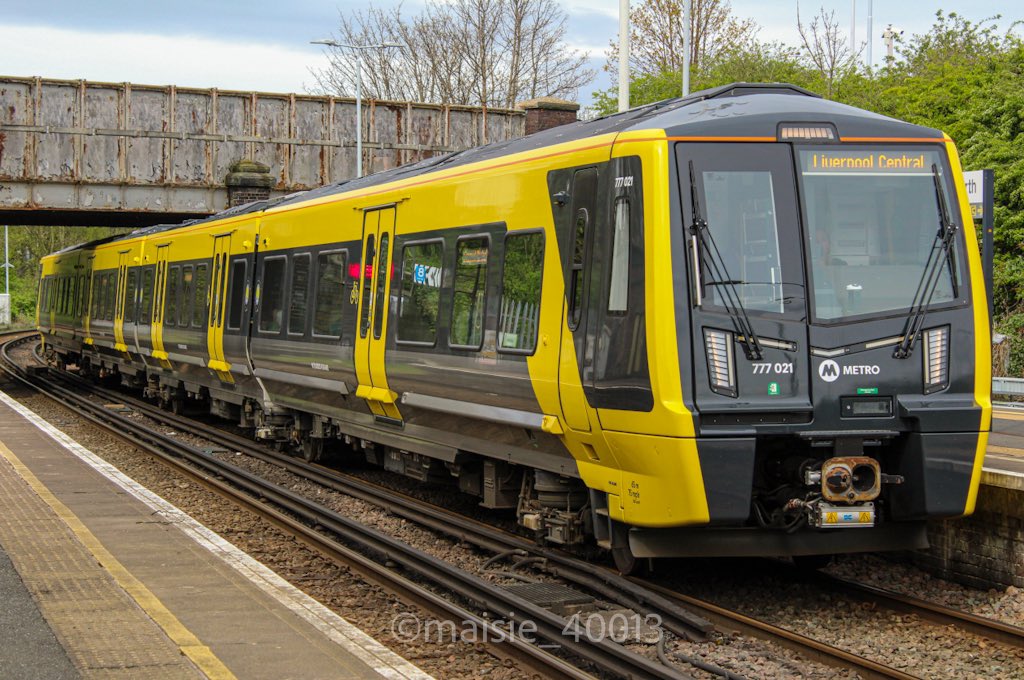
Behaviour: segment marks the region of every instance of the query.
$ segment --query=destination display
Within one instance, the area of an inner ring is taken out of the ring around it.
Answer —
[[[819,150],[800,152],[804,173],[825,172],[829,173],[840,172],[893,172],[918,171],[930,173],[933,155],[925,151],[917,152],[913,151]]]

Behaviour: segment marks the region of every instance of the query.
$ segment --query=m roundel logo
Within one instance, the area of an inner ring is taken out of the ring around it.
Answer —
[[[824,381],[830,383],[836,381],[840,374],[840,369],[838,364],[833,360],[827,359],[820,364],[818,369],[819,377]]]

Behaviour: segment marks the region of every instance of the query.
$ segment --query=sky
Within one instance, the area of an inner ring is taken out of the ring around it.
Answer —
[[[308,41],[329,36],[340,15],[369,6],[369,0],[133,0],[0,0],[0,75],[53,78],[278,92],[308,92],[315,84],[309,70],[326,64],[323,49]],[[873,3],[872,52],[877,64],[886,52],[880,36],[888,23],[910,35],[928,30],[937,10],[954,11],[975,22],[1002,13],[1001,28],[1024,17],[1024,4],[1002,0],[904,0],[900,2],[881,0]],[[608,44],[618,32],[618,0],[558,0],[570,17],[567,41],[571,47],[587,52],[598,77],[579,92],[579,101],[586,107],[593,91],[613,87],[613,75],[602,71]],[[734,16],[753,19],[762,27],[758,37],[798,45],[796,0],[731,0]],[[821,8],[833,11],[848,37],[855,5],[857,44],[867,39],[868,0],[805,0],[799,8],[805,23]],[[411,16],[422,6],[424,0],[405,0],[403,10]],[[391,6],[399,0],[375,0],[376,6]]]

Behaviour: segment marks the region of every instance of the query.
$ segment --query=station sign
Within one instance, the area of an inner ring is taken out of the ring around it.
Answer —
[[[982,219],[985,199],[985,184],[983,176],[984,170],[977,170],[963,172],[964,181],[966,188],[972,216],[975,219]]]

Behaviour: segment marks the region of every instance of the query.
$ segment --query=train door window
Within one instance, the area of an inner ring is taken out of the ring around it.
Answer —
[[[399,342],[416,343],[430,345],[435,344],[439,307],[443,259],[443,241],[432,241],[427,243],[407,244],[403,250],[402,273],[402,290],[399,304],[397,338]]]
[[[118,286],[118,276],[114,271],[107,275],[107,284],[105,292],[104,309],[104,318],[113,322],[115,315],[115,303]],[[134,304],[136,273],[133,272],[128,278],[129,286],[128,298],[129,303],[133,305],[132,321],[135,321]]]
[[[371,292],[373,267],[373,264],[376,252],[375,245],[375,234],[370,234],[366,240],[366,244],[363,259],[365,263],[365,269],[362,273],[360,284],[361,292],[360,337],[365,338],[369,329]]]
[[[542,232],[507,234],[505,241],[498,333],[498,351],[529,353],[535,349],[539,320],[544,251],[544,240]]]
[[[488,258],[489,254],[489,239],[484,236],[461,239],[457,244],[452,318],[449,341],[451,346],[479,349],[482,341],[484,321]]]
[[[609,292],[607,309],[609,313],[623,313],[627,312],[628,303],[630,251],[630,205],[628,199],[620,198],[615,203]]]
[[[211,296],[212,300],[212,305],[209,311],[209,324],[215,326],[220,326],[222,313],[223,301],[222,297],[224,288],[223,284],[226,273],[226,253],[222,255],[215,255],[213,259],[212,292]]]
[[[304,335],[306,331],[306,324],[308,303],[311,262],[311,256],[307,254],[300,254],[293,257],[290,293],[290,302],[288,326],[288,334],[293,335]]]
[[[590,222],[590,215],[588,209],[581,207],[576,211],[574,225],[574,236],[569,285],[569,303],[568,324],[573,331],[578,328],[582,315],[584,282],[583,271],[584,267],[586,238]]]
[[[247,264],[245,259],[238,259],[231,263],[230,286],[228,321],[227,326],[229,330],[240,330],[242,323],[242,318],[245,305],[245,292],[247,284],[246,270]]]
[[[196,266],[193,289],[194,293],[192,309],[192,323],[193,327],[201,328],[206,325],[207,317],[208,293],[208,265],[204,263]]]
[[[150,267],[143,272],[142,279],[142,288],[140,302],[139,323],[145,325],[150,324],[153,298],[153,289],[154,269]]]
[[[155,279],[153,295],[154,299],[152,318],[152,323],[160,323],[162,315],[163,305],[164,281],[166,270],[166,264],[163,262],[158,262],[155,269]]]
[[[165,294],[165,310],[163,322],[165,326],[175,326],[177,321],[178,297],[178,293],[180,285],[180,267],[176,265],[170,267]]]
[[[344,277],[347,260],[347,251],[321,252],[317,259],[317,286],[314,306],[313,335],[337,338],[341,335],[345,285]],[[359,263],[355,263],[356,274],[358,278]]]
[[[187,328],[191,320],[192,314],[193,270],[193,265],[184,265],[182,268],[182,278],[180,290],[180,302],[178,310],[178,324],[180,327]]]
[[[264,259],[261,287],[260,317],[258,328],[261,333],[277,333],[281,332],[285,301],[284,287],[287,258],[283,256],[278,256]]]
[[[376,299],[374,313],[374,338],[378,340],[381,336],[383,321],[383,314],[385,298],[385,292],[389,273],[387,265],[388,261],[389,245],[389,234],[386,233],[381,236],[380,241],[378,264],[376,275],[377,282],[376,287]]]

